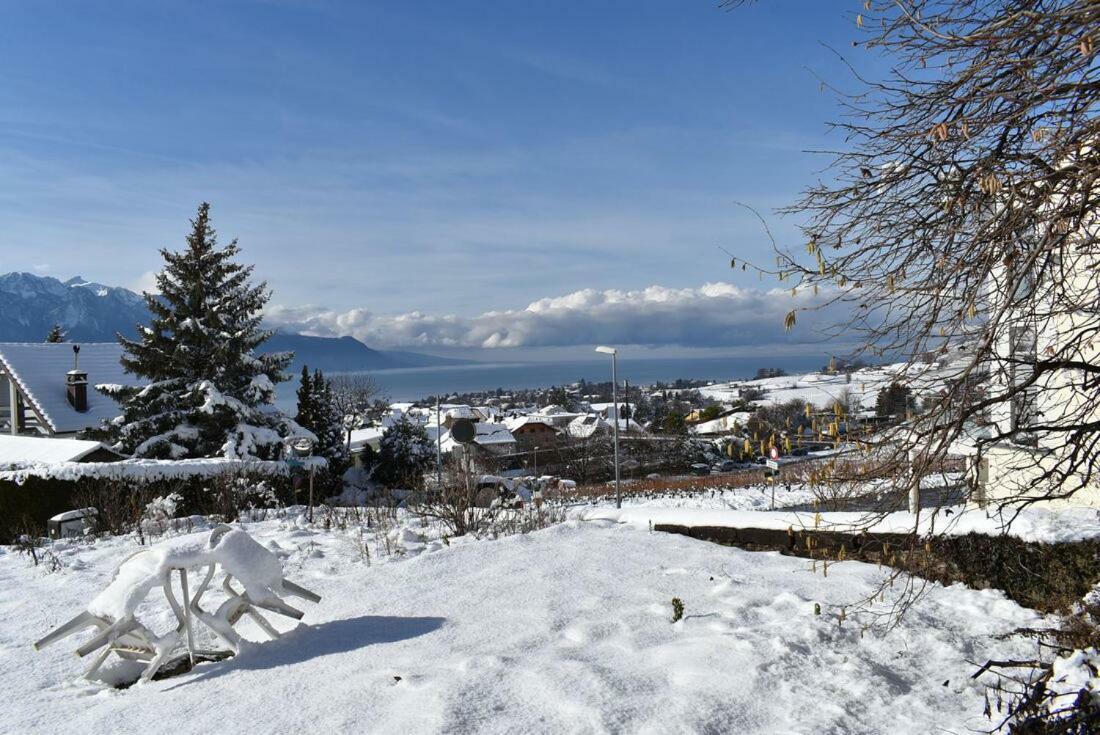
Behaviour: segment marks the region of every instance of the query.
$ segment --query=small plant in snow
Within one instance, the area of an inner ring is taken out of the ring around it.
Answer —
[[[684,607],[682,600],[678,597],[674,597],[671,602],[673,610],[673,616],[671,622],[675,623],[683,619]]]
[[[146,505],[143,515],[143,520],[149,521],[162,524],[166,521],[175,517],[178,506],[182,499],[181,495],[173,492],[165,496],[158,496]]]

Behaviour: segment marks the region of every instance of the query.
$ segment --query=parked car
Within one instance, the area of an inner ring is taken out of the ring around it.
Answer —
[[[730,459],[722,461],[715,466],[715,470],[722,472],[729,472],[734,470],[738,467],[738,463]]]
[[[695,463],[690,466],[689,470],[690,474],[697,476],[706,476],[710,474],[711,470],[710,465],[703,463]]]

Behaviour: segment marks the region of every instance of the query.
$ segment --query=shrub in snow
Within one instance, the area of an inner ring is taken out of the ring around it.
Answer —
[[[1057,658],[1052,665],[1050,678],[1046,684],[1046,689],[1050,697],[1047,708],[1048,713],[1057,718],[1081,717],[1085,713],[1091,714],[1093,724],[1100,725],[1100,661],[1100,652],[1096,647],[1083,650],[1075,650]]]
[[[1050,733],[1069,734],[1100,732],[1100,586],[1079,602],[1073,613],[1063,618],[1057,627],[1033,631],[1039,641],[1039,655],[1034,661],[990,661],[978,671],[997,671],[1001,677],[995,686],[997,712],[1004,716],[1003,724],[1013,733],[1044,734]],[[987,715],[992,716],[992,708],[987,704]]]
[[[144,519],[149,521],[158,522],[162,522],[175,517],[178,505],[182,500],[182,496],[178,493],[171,493],[166,496],[157,496],[145,506]]]
[[[380,440],[380,447],[373,479],[385,485],[406,488],[414,488],[420,486],[424,472],[432,462],[434,450],[424,427],[409,421],[406,416],[402,416],[385,431]]]
[[[142,327],[137,341],[119,337],[125,353],[122,361],[129,373],[149,381],[142,386],[101,385],[96,388],[120,403],[124,414],[96,431],[96,437],[110,442],[116,450],[142,458],[175,459],[206,457],[279,459],[285,437],[310,434],[273,407],[276,384],[288,378],[283,372],[292,359],[291,353],[261,354],[255,352],[273,333],[260,328],[263,308],[270,296],[265,284],[249,285],[252,268],[233,262],[239,250],[235,241],[220,249],[209,216],[209,204],[201,204],[185,249],[179,252],[161,251],[167,265],[155,278],[160,294],[145,294],[146,303],[153,316],[151,325]]]
[[[671,622],[675,623],[683,619],[684,607],[682,600],[675,596],[672,600],[673,615]]]

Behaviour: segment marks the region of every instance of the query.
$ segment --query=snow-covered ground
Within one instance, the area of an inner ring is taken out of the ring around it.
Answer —
[[[919,519],[906,510],[887,513],[879,512],[879,501],[873,485],[868,485],[866,509],[839,512],[815,511],[813,504],[818,495],[806,484],[666,491],[624,496],[621,510],[614,507],[614,497],[609,493],[594,504],[576,505],[568,510],[571,519],[611,521],[647,530],[652,524],[665,524],[785,530],[789,528],[849,532],[910,533],[916,528],[919,533],[958,535],[973,533],[992,535],[1006,534],[1032,542],[1053,543],[1073,542],[1100,537],[1100,510],[1090,506],[1068,506],[1055,508],[1031,507],[1016,512],[959,505],[923,509]],[[929,475],[922,480],[922,488],[933,490],[958,481],[959,475]],[[852,497],[852,504],[859,506],[859,497]]]
[[[957,506],[950,508],[951,514],[923,512],[919,522],[908,510],[874,515],[858,511],[844,512],[783,511],[763,512],[732,507],[717,507],[710,498],[695,502],[624,503],[622,510],[607,507],[575,508],[569,515],[575,519],[612,521],[646,529],[651,524],[667,524],[784,530],[790,528],[845,532],[910,533],[916,524],[919,533],[958,535],[973,533],[996,535],[1006,534],[1029,541],[1048,543],[1071,542],[1100,537],[1100,510],[1090,507],[1070,507],[1054,509],[1029,508],[1017,514],[1000,515],[972,507]]]
[[[756,402],[765,405],[779,405],[792,400],[811,403],[820,408],[826,408],[845,397],[864,409],[873,409],[879,392],[893,382],[902,378],[918,394],[938,390],[946,379],[958,373],[965,360],[954,354],[938,363],[911,365],[900,363],[859,369],[849,374],[812,373],[715,384],[698,389],[702,395],[723,402],[729,402],[738,398],[745,389],[763,390],[763,398]]]
[[[50,573],[8,547],[0,549],[0,691],[5,692],[0,731],[125,733],[322,732],[803,732],[918,733],[986,728],[982,685],[969,676],[987,658],[1027,658],[1033,646],[1019,637],[998,638],[1039,618],[994,591],[935,587],[899,627],[887,634],[861,631],[856,615],[840,621],[838,608],[875,592],[882,574],[875,566],[854,562],[832,564],[826,579],[804,560],[734,549],[608,521],[567,521],[533,533],[490,540],[438,540],[408,524],[381,535],[355,524],[345,529],[309,527],[296,515],[243,526],[281,557],[288,577],[323,595],[321,603],[308,606],[305,624],[282,639],[247,649],[236,659],[202,665],[186,675],[121,690],[82,681],[73,638],[36,654],[30,643],[80,610],[110,580],[113,568],[138,547],[132,536],[57,546],[61,570]],[[670,623],[672,597],[683,599],[685,618]]]

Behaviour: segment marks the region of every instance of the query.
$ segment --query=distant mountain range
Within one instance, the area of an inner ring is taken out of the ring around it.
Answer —
[[[128,289],[89,282],[78,276],[62,282],[56,278],[24,273],[0,274],[0,342],[42,342],[53,325],[58,322],[65,331],[69,341],[101,342],[114,341],[117,332],[132,337],[137,333],[137,325],[149,323],[150,316],[142,296]],[[473,362],[411,352],[375,350],[351,337],[330,338],[278,332],[261,349],[265,352],[293,351],[295,370],[304,365],[327,372],[454,365]]]

